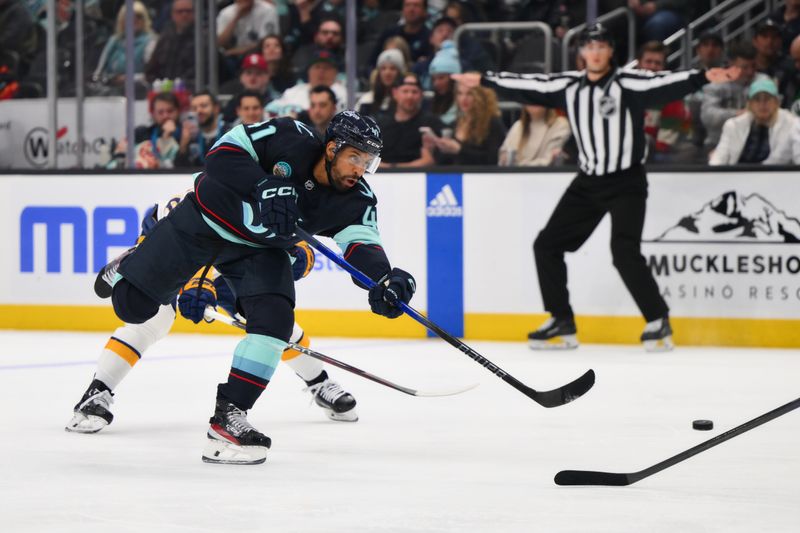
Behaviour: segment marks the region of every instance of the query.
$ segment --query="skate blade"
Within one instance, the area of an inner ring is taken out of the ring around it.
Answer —
[[[645,341],[643,342],[646,352],[667,352],[673,350],[674,344],[671,336],[667,336],[662,339]]]
[[[69,432],[88,434],[96,433],[98,432],[108,425],[107,421],[100,417],[92,415],[87,416],[76,412],[72,419],[64,429]]]
[[[354,408],[349,411],[342,413],[337,413],[332,410],[323,408],[327,415],[329,419],[336,421],[343,422],[358,422],[358,417],[357,413]]]
[[[555,337],[545,340],[541,340],[529,339],[529,348],[533,350],[565,350],[576,349],[578,346],[578,342],[575,335],[564,335],[566,336]]]
[[[204,450],[202,457],[203,462],[214,464],[222,464],[251,465],[264,463],[266,459],[268,448],[259,446],[241,446],[225,441],[209,439]]]

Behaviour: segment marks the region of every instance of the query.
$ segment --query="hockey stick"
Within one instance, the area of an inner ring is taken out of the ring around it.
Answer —
[[[477,387],[479,383],[475,383],[464,388],[447,391],[423,391],[399,385],[321,353],[315,351],[293,342],[288,342],[289,347],[311,357],[319,360],[385,386],[413,396],[422,397],[438,397],[455,395],[463,393]],[[242,321],[219,312],[211,307],[206,307],[204,317],[210,320],[213,319],[244,330],[247,325]]]
[[[512,376],[495,364],[461,341],[452,336],[405,303],[400,301],[396,304],[408,315],[485,368],[499,378],[541,405],[549,408],[559,406],[572,401],[583,395],[593,386],[595,379],[594,373],[591,369],[574,381],[559,388],[548,391],[537,391],[527,386]],[[296,232],[298,236],[345,270],[366,287],[371,288],[375,286],[375,282],[339,255],[320,242],[312,235],[298,226]]]
[[[800,397],[790,402],[728,431],[654,465],[637,472],[629,473],[615,473],[591,471],[567,470],[558,472],[553,480],[559,485],[589,485],[626,486],[634,483],[672,466],[741,434],[746,432],[795,409],[800,407]]]

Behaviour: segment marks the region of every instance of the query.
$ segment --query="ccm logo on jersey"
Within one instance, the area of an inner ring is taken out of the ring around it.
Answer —
[[[283,187],[278,187],[264,190],[262,193],[262,198],[264,200],[276,197],[296,197],[297,195],[295,190],[293,186],[281,186]]]

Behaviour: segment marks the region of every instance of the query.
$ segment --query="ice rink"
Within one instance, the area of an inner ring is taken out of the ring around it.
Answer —
[[[89,381],[107,334],[21,332],[0,332],[0,380],[5,418],[1,450],[0,503],[3,532],[210,532],[233,531],[308,532],[800,532],[800,409],[788,414],[629,487],[557,487],[552,476],[562,468],[631,472],[647,467],[800,396],[800,350],[701,349],[680,347],[669,354],[647,354],[638,346],[582,346],[574,352],[531,352],[521,343],[468,342],[471,346],[528,385],[542,391],[565,384],[592,367],[598,373],[595,388],[572,404],[552,409],[542,408],[440,340],[312,339],[315,349],[411,388],[440,389],[480,382],[480,387],[461,395],[441,398],[413,398],[334,368],[329,373],[357,397],[360,421],[354,424],[330,422],[302,391],[303,382],[282,366],[248,418],[274,441],[266,463],[258,466],[207,465],[200,460],[217,383],[225,378],[237,336],[173,335],[149,351],[116,392],[115,422],[97,435],[70,434],[62,430]],[[693,431],[691,421],[702,418],[714,420],[712,432]]]

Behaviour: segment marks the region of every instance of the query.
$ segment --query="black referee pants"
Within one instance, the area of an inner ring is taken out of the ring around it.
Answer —
[[[647,183],[644,167],[637,166],[632,168],[604,176],[589,176],[579,172],[560,200],[546,225],[535,240],[533,247],[540,287],[545,309],[557,318],[572,318],[573,311],[569,303],[569,293],[567,287],[567,270],[563,253],[577,251],[593,232],[607,212],[611,215],[611,249],[614,265],[647,322],[667,316],[668,308],[640,250],[640,244],[646,209]]]

